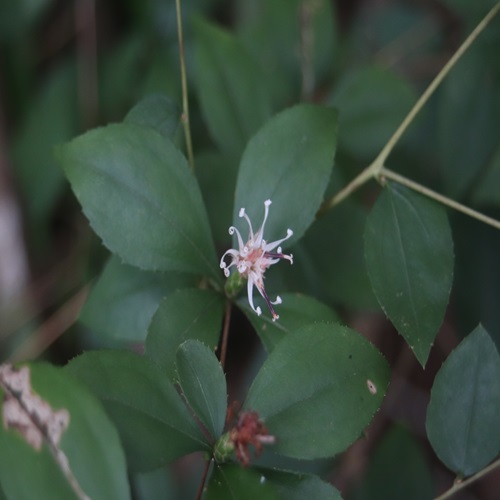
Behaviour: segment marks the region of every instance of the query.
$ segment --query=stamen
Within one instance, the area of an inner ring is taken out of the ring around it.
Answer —
[[[249,228],[249,241],[252,242],[253,242],[254,238],[254,235],[252,225],[250,220],[248,216],[245,211],[245,208],[241,208],[239,212],[239,217],[241,218],[245,218],[248,224]]]

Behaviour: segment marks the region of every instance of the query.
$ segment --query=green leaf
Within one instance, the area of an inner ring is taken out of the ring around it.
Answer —
[[[205,498],[207,500],[254,500],[258,498],[260,500],[276,500],[281,498],[270,483],[261,480],[262,476],[253,469],[243,468],[241,466],[233,464],[216,465],[208,485]]]
[[[323,481],[317,476],[310,474],[300,473],[275,469],[258,468],[257,470],[265,481],[271,483],[282,499],[290,500],[301,500],[305,499],[324,500],[342,500],[340,493],[330,484]]]
[[[0,482],[7,498],[14,498],[19,500],[65,498],[77,498],[75,491],[82,491],[92,499],[130,498],[125,459],[116,429],[111,423],[97,400],[80,384],[61,369],[47,364],[34,363],[13,369],[11,365],[1,365],[0,370],[0,399],[2,403],[3,424],[0,428]]]
[[[125,262],[147,270],[171,270],[209,274],[219,281],[220,277],[207,217],[198,185],[184,157],[171,142],[152,129],[123,123],[92,130],[60,147],[59,157],[74,191],[94,229],[109,249],[120,256]]]
[[[256,230],[261,224],[264,212],[264,202],[270,198],[273,203],[266,226],[265,241],[271,241],[285,237],[287,228],[291,228],[295,234],[286,242],[289,247],[301,237],[313,221],[321,202],[330,177],[336,146],[337,113],[329,108],[308,104],[301,104],[286,110],[274,116],[250,141],[242,157],[237,181],[233,222],[242,228],[245,234],[247,230],[246,223],[242,222],[238,215],[241,207],[245,208]]]
[[[226,418],[227,402],[227,395],[226,380],[221,366],[213,351],[201,342],[193,340],[188,340],[179,347],[176,357],[176,364],[179,381],[182,391],[189,405],[196,415],[215,439],[219,438],[223,431]]]
[[[215,349],[218,345],[224,309],[224,300],[222,296],[210,290],[184,289],[171,294],[162,301],[151,322],[146,340],[146,354],[158,364],[161,368],[171,379],[175,378],[175,357],[177,349],[181,343],[188,339],[196,339]]]
[[[498,417],[500,413],[500,357],[495,345],[484,328],[480,325],[453,351],[444,363],[436,376],[431,393],[431,399],[428,407],[426,425],[428,437],[437,455],[446,466],[461,476],[469,476],[483,468],[498,455],[500,448],[500,423]]]
[[[329,307],[313,298],[299,294],[286,293],[281,295],[282,303],[279,307],[279,320],[273,322],[271,317],[265,314],[258,316],[250,307],[245,296],[238,301],[238,305],[244,312],[261,339],[267,351],[271,352],[280,341],[288,334],[292,331],[314,322],[326,321],[333,322],[339,321],[336,313]]]
[[[424,450],[417,439],[401,426],[393,426],[384,436],[372,455],[367,467],[366,472],[353,496],[353,500],[429,500],[433,498],[433,488],[431,472],[425,456]],[[390,481],[388,476],[390,470]]]
[[[272,448],[273,452],[295,458],[312,459],[332,456],[346,449],[360,434],[368,424],[381,403],[389,381],[389,369],[383,357],[372,344],[351,329],[332,323],[325,323],[306,326],[287,335],[275,348],[263,365],[252,385],[244,407],[258,412],[270,433],[276,437],[276,443]]]
[[[195,285],[192,276],[173,272],[167,273],[156,273],[145,271],[121,263],[117,257],[112,256],[108,261],[101,275],[91,290],[90,294],[80,316],[81,321],[87,326],[98,333],[114,339],[120,339],[136,342],[143,342],[146,337],[148,326],[162,298],[177,289]]]
[[[371,288],[364,260],[363,247],[363,236],[367,215],[367,210],[351,200],[347,200],[340,205],[331,210],[313,223],[306,236],[300,243],[305,249],[303,254],[294,249],[294,265],[288,272],[293,273],[295,268],[303,267],[303,273],[309,280],[310,293],[320,294],[330,301],[358,309],[373,308],[377,303]]]
[[[368,272],[375,294],[383,310],[412,349],[420,363],[424,366],[445,313],[453,278],[453,244],[450,229],[445,211],[438,205],[421,196],[396,185],[387,184],[368,218],[365,233],[365,255]]]
[[[197,89],[203,114],[212,136],[221,150],[237,157],[241,154],[248,140],[271,114],[270,98],[266,80],[256,62],[234,36],[199,18],[195,24],[196,42],[196,51]]]
[[[129,111],[124,120],[126,122],[152,128],[158,132],[163,136],[173,141],[179,129],[181,116],[181,111],[178,105],[175,101],[164,95],[159,93],[154,93],[144,97]]]
[[[175,388],[156,365],[148,359],[126,351],[94,351],[83,354],[71,361],[65,369],[82,382],[98,397],[118,429],[127,457],[129,465],[134,471],[146,471],[162,466],[179,457],[195,451],[207,450],[208,446],[201,430],[197,425]]]
[[[334,106],[339,109],[339,147],[356,157],[364,159],[374,157],[380,151],[409,111],[415,100],[414,93],[407,83],[391,71],[373,66],[368,66],[348,74],[339,81],[329,101]]]

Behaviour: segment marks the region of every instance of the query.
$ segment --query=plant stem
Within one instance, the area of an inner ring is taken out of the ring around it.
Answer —
[[[318,212],[317,216],[322,216],[329,210],[341,202],[348,196],[372,178],[378,177],[385,163],[387,158],[415,117],[429,99],[445,77],[460,58],[494,17],[500,9],[500,2],[498,2],[487,14],[457,50],[426,89],[376,158],[368,167],[364,170],[349,184],[334,196],[325,202]]]
[[[182,20],[180,0],[176,0],[177,27],[178,35],[181,75],[182,97],[183,110],[181,120],[183,125],[186,144],[186,148],[188,157],[188,161],[193,171],[194,171],[194,160],[192,142],[190,127],[187,82],[185,60],[182,25]]]
[[[227,298],[226,305],[224,323],[222,337],[221,353],[220,358],[220,364],[224,370],[225,365],[227,349],[229,330],[231,315],[231,310],[232,306],[231,301]]]
[[[198,489],[196,496],[196,500],[201,500],[206,481],[210,466],[211,462],[211,459],[205,461],[205,464],[201,480]]]
[[[479,35],[494,17],[500,9],[500,2],[498,2],[487,14],[466,39],[449,60],[430,84],[415,104],[393,135],[389,140],[380,153],[377,158],[379,164],[381,169],[392,150],[413,120],[418,113],[426,103],[445,77]]]
[[[466,487],[492,471],[500,466],[500,459],[498,459],[485,468],[480,471],[474,475],[462,481],[456,481],[451,488],[439,496],[434,499],[436,500],[444,500],[450,497],[460,490]]]
[[[418,192],[447,206],[463,213],[469,216],[498,229],[500,229],[500,221],[496,220],[468,207],[423,186],[386,168],[382,168],[380,172],[380,177],[384,177],[392,180],[413,190]]]

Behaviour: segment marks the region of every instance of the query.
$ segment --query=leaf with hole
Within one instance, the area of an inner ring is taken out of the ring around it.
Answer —
[[[358,438],[380,406],[389,382],[389,368],[383,357],[373,345],[353,330],[334,323],[319,323],[306,326],[288,334],[273,350],[258,373],[249,391],[244,407],[256,411],[264,421],[270,434],[276,436],[276,443],[272,447],[273,452],[295,458],[306,459],[330,457],[344,450]]]

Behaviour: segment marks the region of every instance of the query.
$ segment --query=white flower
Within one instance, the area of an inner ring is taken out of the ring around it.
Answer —
[[[234,265],[242,277],[248,280],[247,286],[248,300],[251,307],[260,317],[261,311],[260,307],[255,308],[253,301],[253,288],[255,285],[266,302],[272,315],[273,321],[277,320],[279,317],[274,310],[273,306],[282,302],[278,295],[275,301],[270,300],[265,290],[263,281],[265,272],[267,268],[276,263],[281,259],[285,259],[293,263],[293,255],[282,254],[282,249],[279,245],[293,235],[293,231],[288,228],[286,237],[268,244],[263,238],[264,227],[268,216],[271,199],[264,202],[265,208],[264,220],[259,230],[255,234],[250,220],[243,207],[239,213],[239,217],[247,220],[249,227],[249,232],[248,241],[244,244],[240,233],[233,225],[229,229],[229,235],[236,233],[239,245],[239,249],[231,249],[225,252],[220,261],[220,266],[224,271],[225,276],[229,277],[230,273],[229,268]],[[227,255],[231,256],[231,261],[229,265],[226,264],[225,259]]]

